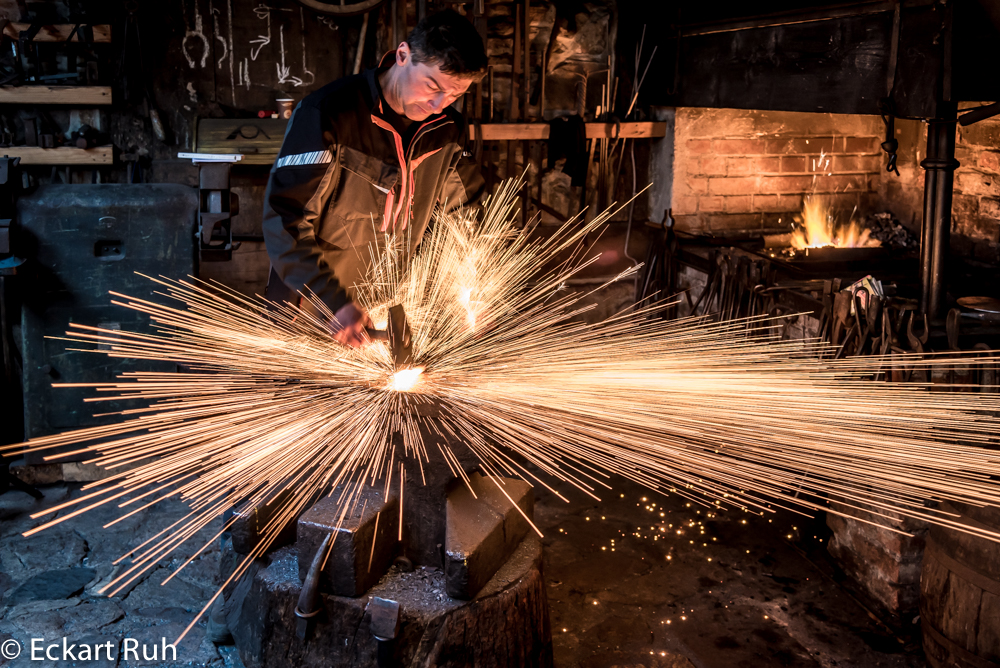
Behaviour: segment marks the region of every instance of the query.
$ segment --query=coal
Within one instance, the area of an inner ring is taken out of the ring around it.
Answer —
[[[888,212],[882,212],[866,216],[862,223],[862,227],[869,229],[871,238],[878,239],[883,247],[901,250],[916,250],[919,246],[919,240],[916,235],[903,225]]]

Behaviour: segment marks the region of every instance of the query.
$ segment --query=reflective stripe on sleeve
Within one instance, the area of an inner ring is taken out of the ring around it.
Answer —
[[[333,159],[333,153],[329,150],[319,151],[290,155],[277,159],[275,167],[279,168],[291,166],[298,166],[330,163]]]

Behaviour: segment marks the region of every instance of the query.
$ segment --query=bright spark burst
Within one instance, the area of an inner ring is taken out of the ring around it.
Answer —
[[[455,448],[467,449],[498,488],[502,476],[517,476],[547,487],[552,477],[566,481],[598,500],[612,473],[707,507],[769,513],[776,507],[841,512],[822,500],[833,494],[847,507],[870,510],[888,519],[898,515],[921,518],[997,540],[1000,536],[923,505],[927,498],[1000,505],[997,453],[984,447],[998,442],[1000,399],[994,394],[932,392],[925,386],[872,381],[881,370],[905,360],[870,358],[834,359],[830,345],[814,341],[782,341],[774,335],[774,320],[762,317],[716,323],[700,318],[664,321],[632,309],[593,325],[578,322],[590,293],[566,292],[566,282],[595,259],[582,257],[585,238],[600,231],[609,213],[585,223],[575,219],[544,239],[512,228],[518,184],[512,182],[491,199],[480,222],[442,216],[411,262],[404,263],[407,240],[386,239],[366,283],[357,287],[358,300],[379,320],[390,304],[403,304],[412,330],[414,369],[397,373],[385,343],[349,350],[332,341],[327,324],[333,314],[315,299],[308,310],[246,298],[214,283],[158,279],[166,304],[114,294],[115,303],[147,314],[158,327],[154,335],[114,331],[73,323],[69,339],[108,356],[172,361],[186,366],[187,373],[126,373],[116,382],[97,384],[94,403],[124,398],[146,400],[148,407],[122,411],[120,423],[34,439],[25,445],[31,452],[74,445],[105,468],[133,466],[110,479],[85,486],[88,494],[39,513],[37,517],[79,506],[24,534],[30,535],[106,503],[118,503],[128,517],[166,498],[179,497],[190,505],[191,513],[130,552],[133,559],[102,591],[113,596],[233,507],[268,503],[277,508],[256,549],[236,568],[230,582],[266,551],[280,529],[324,494],[337,494],[345,517],[365,483],[403,492],[405,461],[421,463],[441,456],[456,476],[466,479]],[[955,360],[927,356],[906,358],[908,365],[952,364]],[[421,405],[435,404],[437,419],[423,418]],[[195,548],[188,563],[217,537]]]
[[[392,375],[388,388],[393,391],[400,392],[409,392],[413,391],[418,382],[423,371],[423,367],[401,369]]]

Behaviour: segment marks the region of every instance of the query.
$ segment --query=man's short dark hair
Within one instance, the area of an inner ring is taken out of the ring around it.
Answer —
[[[445,10],[426,17],[417,24],[410,34],[407,41],[413,55],[413,60],[431,65],[438,65],[443,73],[463,78],[479,79],[485,74],[488,62],[481,36],[468,20],[453,10]]]

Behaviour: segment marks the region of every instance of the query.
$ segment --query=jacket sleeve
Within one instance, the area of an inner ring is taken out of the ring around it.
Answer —
[[[478,205],[485,192],[485,182],[480,167],[475,163],[469,150],[468,127],[463,118],[458,124],[460,129],[460,135],[457,149],[446,177],[444,188],[440,200],[445,212],[451,212],[463,207]]]
[[[324,205],[335,188],[339,172],[335,145],[330,144],[324,137],[320,111],[317,107],[300,104],[289,123],[278,158],[271,171],[264,199],[263,235],[272,267],[283,283],[292,290],[313,293],[334,312],[351,300],[317,244],[316,233]]]

